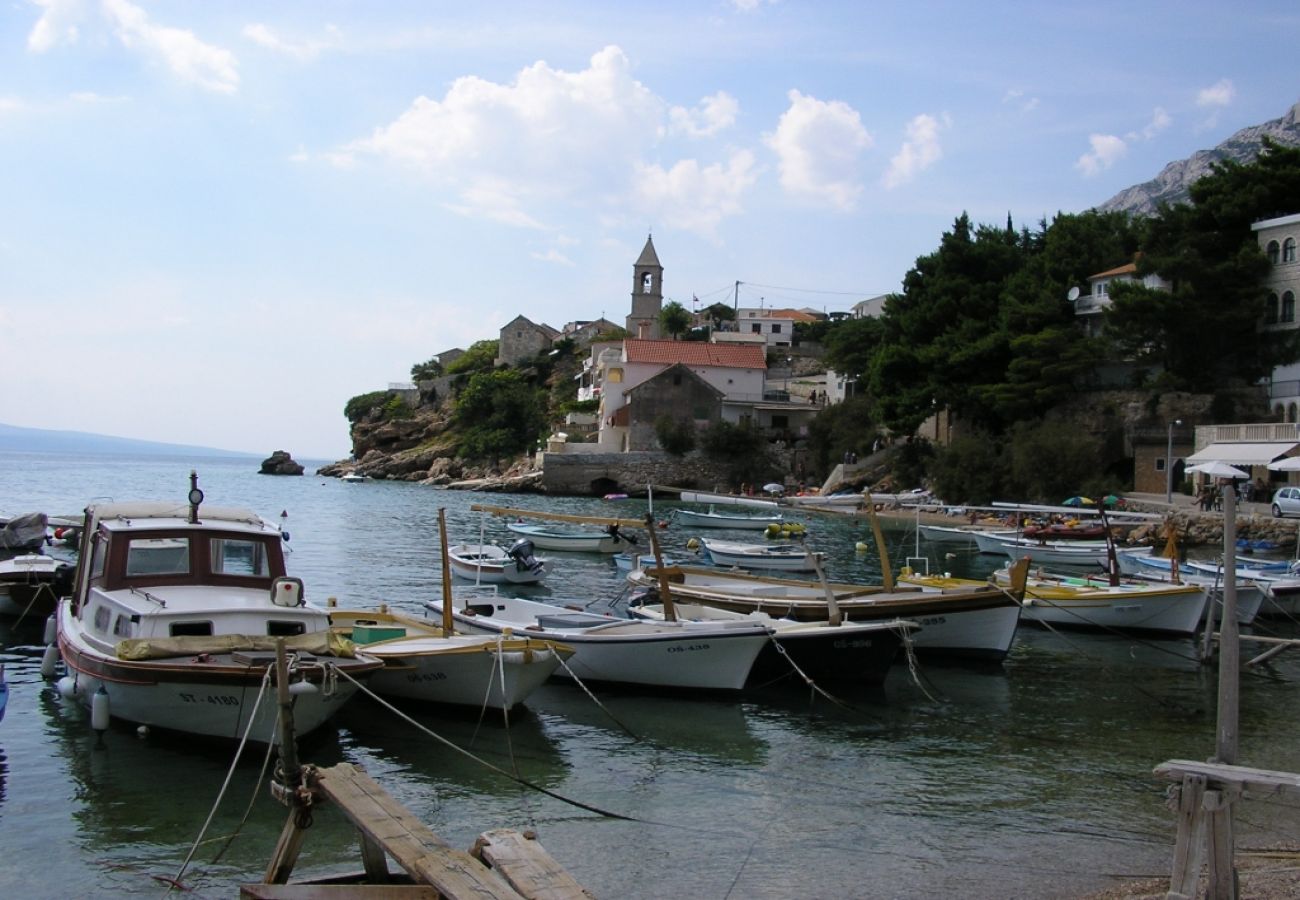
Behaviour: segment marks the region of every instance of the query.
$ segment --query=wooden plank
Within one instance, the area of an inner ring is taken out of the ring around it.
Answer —
[[[382,846],[373,840],[363,831],[359,831],[361,854],[367,882],[373,884],[384,884],[388,882],[389,876],[385,852]]]
[[[1204,843],[1202,839],[1204,820],[1202,806],[1206,782],[1205,775],[1184,775],[1180,786],[1170,788],[1178,792],[1177,827],[1170,885],[1166,900],[1190,900],[1196,896],[1203,857]]]
[[[366,900],[440,900],[441,895],[436,888],[425,885],[308,884],[309,883],[287,885],[242,885],[240,889],[241,900],[345,900],[349,898],[362,898]]]
[[[1255,793],[1280,794],[1300,794],[1300,774],[1259,769],[1255,768],[1189,760],[1170,760],[1154,768],[1154,774],[1173,780],[1180,780],[1187,774],[1203,775],[1211,785],[1224,785]]]
[[[1208,878],[1208,900],[1235,900],[1238,896],[1238,875],[1235,866],[1235,841],[1233,824],[1232,805],[1235,798],[1229,791],[1206,790],[1203,805],[1208,812],[1207,849],[1209,859]]]
[[[497,829],[480,834],[471,853],[485,860],[517,891],[530,900],[590,900],[594,897],[548,853],[536,839],[536,834],[531,831],[522,832],[512,829]]]
[[[283,884],[287,882],[294,868],[306,835],[306,829],[297,827],[296,823],[298,811],[291,807],[264,876],[264,884]]]
[[[640,520],[563,514],[524,509],[474,504],[470,506],[471,511],[485,512],[500,516],[520,517],[563,522],[612,526],[623,528],[646,528],[646,523]]]
[[[350,821],[370,839],[378,843],[416,881],[433,886],[448,898],[498,898],[516,900],[521,896],[504,881],[467,853],[449,847],[358,767],[344,763],[317,772],[316,788],[337,805]]]

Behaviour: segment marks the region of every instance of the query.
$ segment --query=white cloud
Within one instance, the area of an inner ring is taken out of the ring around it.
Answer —
[[[735,123],[739,108],[737,100],[725,92],[721,91],[715,94],[701,99],[700,103],[693,109],[676,106],[669,111],[670,131],[676,133],[682,133],[695,138],[712,136]]]
[[[88,14],[87,3],[83,0],[29,0],[35,5],[42,8],[43,12],[28,35],[27,42],[28,49],[32,52],[39,53],[45,52],[62,43],[75,43],[79,36],[79,24]]]
[[[21,100],[10,97],[0,96],[0,114],[15,113],[24,109],[25,105]]]
[[[907,126],[905,140],[898,154],[893,157],[882,181],[884,187],[891,189],[912,180],[917,174],[931,166],[942,157],[942,149],[939,142],[939,131],[951,124],[945,115],[943,122],[925,113],[915,117]]]
[[[751,13],[765,5],[774,5],[780,0],[729,0],[730,5],[737,11],[743,13]]]
[[[1235,88],[1230,79],[1222,79],[1212,86],[1202,89],[1198,92],[1196,100],[1197,105],[1203,107],[1224,107],[1231,103],[1235,96]]]
[[[330,37],[325,40],[290,41],[280,37],[269,26],[259,23],[253,23],[243,28],[243,33],[246,38],[263,47],[286,56],[299,62],[311,62],[323,52],[337,46],[340,33],[336,26],[327,26]]]
[[[863,126],[858,112],[842,101],[821,101],[792,89],[788,94],[791,106],[782,114],[775,132],[765,136],[765,142],[778,155],[781,184],[789,193],[842,210],[852,209],[862,189],[859,179],[859,159],[862,152],[872,146],[873,138]]]
[[[757,181],[755,156],[748,150],[734,152],[726,165],[718,164],[703,167],[695,160],[681,160],[667,170],[658,165],[637,165],[633,203],[637,210],[668,226],[690,231],[706,237],[714,237],[723,217],[739,214],[743,208],[741,201],[744,195]]]
[[[654,145],[663,127],[665,104],[632,76],[630,63],[620,48],[611,45],[592,56],[588,69],[572,72],[552,68],[542,60],[524,69],[507,85],[469,76],[456,79],[441,100],[420,96],[395,121],[336,151],[330,158],[339,166],[367,156],[405,164],[437,185],[459,191],[458,211],[534,228],[538,224],[525,208],[543,200],[563,198],[579,204],[625,192],[635,164],[644,148]]]
[[[1023,112],[1028,112],[1032,111],[1038,107],[1040,102],[1039,98],[1026,96],[1026,92],[1021,89],[1010,89],[1004,95],[1002,99],[1002,103],[1016,106]]]
[[[1140,134],[1143,139],[1150,140],[1168,128],[1172,123],[1172,119],[1166,111],[1160,107],[1156,107],[1153,112],[1152,118],[1148,124],[1143,128]]]
[[[1081,156],[1077,161],[1075,167],[1081,171],[1085,176],[1094,176],[1107,169],[1126,153],[1127,145],[1122,138],[1112,135],[1092,134],[1089,139],[1091,151]]]
[[[96,7],[83,0],[31,0],[45,10],[28,35],[27,44],[30,51],[38,53],[45,52],[62,43],[75,43],[79,37],[81,24],[106,24],[125,48],[158,60],[178,78],[220,93],[234,93],[239,83],[236,58],[229,51],[201,41],[191,31],[154,24],[142,8],[125,0],[100,0]],[[101,17],[92,16],[96,8]]]
[[[534,251],[530,254],[531,258],[544,262],[549,262],[572,267],[576,264],[566,257],[557,250],[553,248],[543,253]]]

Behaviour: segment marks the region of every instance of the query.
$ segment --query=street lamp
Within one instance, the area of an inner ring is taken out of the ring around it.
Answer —
[[[1166,475],[1166,505],[1172,505],[1172,434],[1174,426],[1182,426],[1182,421],[1177,419],[1167,425],[1167,451],[1165,459]]]

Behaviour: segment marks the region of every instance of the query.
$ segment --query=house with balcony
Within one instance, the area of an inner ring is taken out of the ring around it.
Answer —
[[[737,308],[735,321],[723,324],[725,329],[714,333],[714,339],[719,342],[756,342],[760,339],[767,348],[784,348],[792,345],[795,323],[817,321],[819,317],[803,310],[754,308]]]
[[[1270,265],[1265,282],[1269,293],[1267,312],[1262,327],[1266,330],[1290,330],[1299,327],[1296,317],[1296,298],[1300,291],[1300,263],[1297,259],[1297,243],[1300,239],[1300,213],[1258,221],[1251,226]],[[1300,422],[1300,362],[1275,368],[1271,375],[1268,388],[1270,405],[1279,420],[1289,423]]]
[[[1080,293],[1077,287],[1071,288],[1068,298],[1074,305],[1076,317],[1085,334],[1091,336],[1100,335],[1104,326],[1106,310],[1110,308],[1112,301],[1110,295],[1114,284],[1119,282],[1136,283],[1155,290],[1169,290],[1172,286],[1169,281],[1154,273],[1139,277],[1136,262],[1131,262],[1125,265],[1088,276],[1089,291],[1085,294]]]

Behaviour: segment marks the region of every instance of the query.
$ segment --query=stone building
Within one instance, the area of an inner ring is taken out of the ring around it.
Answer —
[[[534,323],[523,315],[519,315],[500,329],[498,355],[495,361],[496,365],[515,365],[529,360],[550,348],[560,333],[548,325]]]
[[[653,377],[627,391],[627,402],[619,411],[627,436],[627,451],[659,449],[655,425],[662,417],[677,423],[690,422],[698,429],[707,427],[721,418],[721,402],[725,393],[681,363],[671,366]]]

